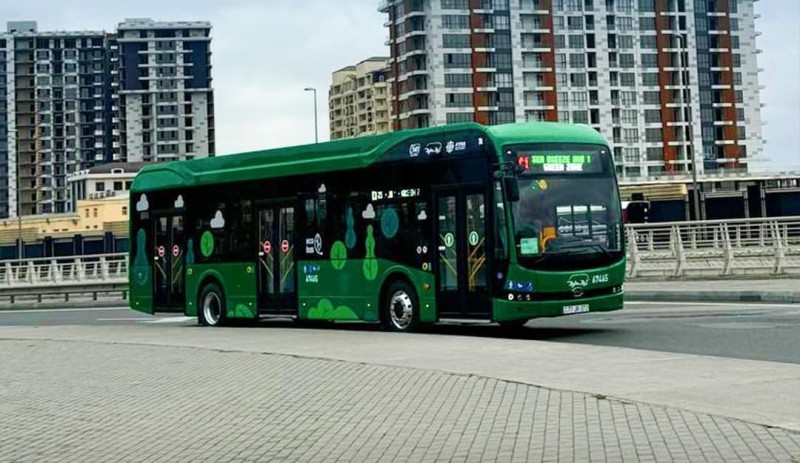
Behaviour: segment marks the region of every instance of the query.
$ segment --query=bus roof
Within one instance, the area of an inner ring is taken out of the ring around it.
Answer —
[[[263,178],[361,168],[367,167],[389,149],[403,142],[419,137],[433,136],[468,131],[481,131],[498,146],[513,143],[551,143],[564,142],[606,144],[605,139],[591,127],[579,124],[549,123],[545,122],[515,123],[490,126],[469,122],[429,128],[406,130],[385,134],[283,148],[255,151],[200,159],[156,164],[143,167],[132,184],[131,192],[139,192],[189,186],[247,181]]]

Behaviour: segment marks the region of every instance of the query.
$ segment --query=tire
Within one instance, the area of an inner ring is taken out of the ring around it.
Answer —
[[[209,283],[204,288],[201,294],[198,305],[198,318],[201,325],[206,326],[222,326],[226,324],[226,310],[224,294],[221,288],[215,283]]]
[[[412,332],[417,330],[419,326],[419,301],[416,292],[412,286],[403,280],[397,280],[390,284],[381,305],[382,309],[382,320],[384,328],[389,331],[400,332]]]
[[[516,320],[510,320],[502,321],[498,322],[501,327],[505,329],[512,330],[518,330],[523,328],[530,320],[528,319],[518,319]]]

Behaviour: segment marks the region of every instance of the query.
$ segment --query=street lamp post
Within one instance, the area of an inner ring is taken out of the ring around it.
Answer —
[[[688,127],[681,126],[681,142],[684,158],[688,160],[686,142],[688,129],[689,133],[689,143],[692,147],[691,162],[693,201],[695,220],[701,220],[699,197],[700,193],[697,178],[697,173],[696,152],[693,146],[693,141],[691,133],[691,100],[687,101],[688,117],[684,111],[684,92],[689,83],[684,81],[683,51],[685,47],[685,40],[683,34],[676,32],[671,32],[671,35],[677,38],[679,43],[678,58],[678,65],[680,77],[679,81],[680,91],[680,98],[679,102],[681,115],[680,122],[688,122]]]
[[[318,134],[318,122],[317,99],[317,92],[316,88],[307,87],[303,90],[313,92],[314,104],[314,115],[315,137],[315,143],[319,143]]]

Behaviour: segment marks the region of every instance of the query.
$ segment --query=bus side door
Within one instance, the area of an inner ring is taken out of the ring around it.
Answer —
[[[437,280],[437,303],[440,318],[489,318],[491,306],[489,282],[490,255],[491,247],[487,246],[488,212],[486,188],[481,187],[436,190],[434,194],[436,213],[434,242],[437,246],[435,264]]]

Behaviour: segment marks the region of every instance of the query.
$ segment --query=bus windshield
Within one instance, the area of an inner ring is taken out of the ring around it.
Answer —
[[[519,200],[512,203],[513,223],[515,246],[520,263],[526,267],[547,270],[586,268],[613,263],[622,258],[622,218],[617,186],[607,149],[602,147],[535,145],[515,147],[506,151],[518,166]]]

